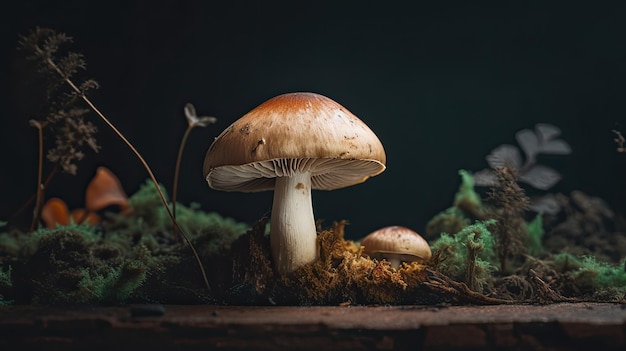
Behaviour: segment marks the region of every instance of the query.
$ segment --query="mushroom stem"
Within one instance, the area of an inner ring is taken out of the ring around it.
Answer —
[[[391,267],[397,269],[400,267],[402,261],[401,260],[399,256],[395,255],[391,254],[393,255],[389,255],[385,256],[385,259],[389,262]]]
[[[271,217],[270,241],[275,267],[279,274],[283,276],[292,272],[298,268],[317,259],[318,253],[316,240],[317,236],[311,198],[311,172],[296,172],[290,176],[276,177]]]

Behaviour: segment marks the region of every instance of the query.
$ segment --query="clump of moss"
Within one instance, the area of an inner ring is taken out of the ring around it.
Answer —
[[[123,303],[130,297],[131,293],[145,281],[149,265],[148,261],[139,259],[131,252],[126,252],[123,247],[101,240],[93,227],[85,225],[58,226],[53,229],[41,229],[33,234],[21,251],[22,265],[15,268],[15,278],[17,283],[16,302],[21,303],[47,304],[88,303]]]
[[[173,234],[173,225],[167,212],[161,205],[159,194],[150,181],[146,181],[129,199],[129,203],[133,210],[132,216],[114,215],[110,217],[108,226],[117,236],[130,236],[143,242],[150,247],[155,247],[164,244],[173,244],[175,238]],[[177,208],[177,224],[184,229],[201,256],[211,256],[228,250],[231,243],[248,229],[248,225],[222,216],[215,212],[205,212],[200,209],[200,204],[192,203],[188,206],[179,204]],[[162,193],[167,197],[165,189],[161,186]]]
[[[624,264],[616,265],[612,265],[605,262],[598,261],[594,257],[588,256],[577,262],[579,268],[570,273],[574,284],[581,294],[588,296],[595,300],[622,301],[626,298],[626,272]]]
[[[425,229],[425,237],[431,239],[436,238],[443,233],[454,234],[458,232],[471,223],[470,219],[466,217],[462,210],[454,206],[446,209],[437,214],[427,222]]]
[[[527,223],[526,227],[527,233],[527,243],[528,253],[533,256],[537,256],[544,253],[545,251],[543,244],[544,229],[543,226],[543,215],[540,213],[534,217],[534,219]]]
[[[494,225],[495,220],[488,220],[486,221],[478,221],[471,225],[467,226],[457,233],[453,235],[445,233],[431,245],[433,252],[432,265],[439,272],[456,280],[464,282],[474,291],[482,291],[491,275],[498,268],[493,264],[494,256],[494,241],[488,226]]]
[[[461,177],[461,183],[454,199],[454,206],[460,209],[465,213],[479,219],[483,217],[483,205],[479,194],[475,191],[474,184],[474,178],[468,171],[461,169],[458,172]]]
[[[247,231],[248,225],[220,215],[214,212],[207,213],[201,210],[198,204],[187,206],[180,204],[177,208],[177,223],[187,234],[192,244],[196,248],[204,266],[210,273],[208,277],[214,290],[210,297],[202,283],[201,276],[194,258],[187,245],[175,239],[173,225],[166,210],[161,206],[159,194],[151,182],[147,181],[128,200],[134,211],[132,216],[114,215],[108,218],[110,222],[107,227],[111,232],[107,239],[126,241],[144,245],[154,257],[153,268],[146,282],[137,292],[139,299],[155,302],[184,303],[207,303],[220,293],[220,289],[229,284],[231,276],[225,276],[222,272],[230,272],[232,268],[231,259],[231,246],[236,239]],[[161,192],[167,197],[167,192],[162,187]]]
[[[517,274],[499,279],[499,283],[496,289],[499,295],[508,296],[519,301],[524,299],[540,303],[549,303],[565,301],[589,301],[622,302],[626,300],[626,272],[622,263],[618,265],[602,262],[591,256],[581,257],[564,252],[553,255],[548,255],[542,259],[530,257],[519,270]]]
[[[19,231],[0,233],[0,301],[11,301],[15,303],[60,304],[70,303],[111,304],[138,302],[171,303],[199,303],[214,302],[213,298],[206,289],[195,258],[186,243],[173,240],[173,226],[159,200],[159,196],[154,187],[147,183],[129,199],[134,213],[102,213],[103,222],[95,226],[87,224],[74,224],[47,229],[40,229],[28,235]],[[179,223],[188,233],[193,244],[198,247],[204,265],[211,268],[211,277],[217,288],[227,285],[232,277],[217,273],[233,269],[230,258],[231,244],[246,230],[247,225],[219,215],[201,211],[197,204],[178,207]]]

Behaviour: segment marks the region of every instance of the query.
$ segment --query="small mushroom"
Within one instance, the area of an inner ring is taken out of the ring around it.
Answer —
[[[216,138],[209,148],[204,161],[204,175],[210,187],[217,190],[249,192],[274,190],[273,206],[271,214],[270,241],[275,268],[280,275],[284,275],[318,259],[317,235],[311,199],[311,189],[332,190],[361,183],[385,170],[386,156],[382,144],[369,127],[344,107],[327,97],[313,93],[298,92],[280,95],[263,103],[233,123]]]
[[[363,252],[372,258],[379,259],[385,259],[395,268],[399,268],[401,261],[410,262],[416,261],[419,262],[427,262],[431,257],[431,250],[427,241],[421,237],[418,233],[408,228],[400,226],[389,226],[377,230],[369,234],[359,243],[364,247]]]
[[[41,213],[41,218],[45,224],[48,229],[54,228],[58,225],[68,225],[70,222],[70,215],[69,210],[67,204],[63,200],[59,198],[53,197],[46,201],[42,208]]]
[[[122,212],[129,208],[128,198],[120,183],[119,179],[107,168],[102,166],[97,169],[96,174],[87,187],[85,197],[85,207],[88,212],[95,212],[109,206],[116,205],[119,207]]]
[[[100,217],[96,214],[81,208],[75,209],[70,212],[66,203],[61,198],[52,197],[43,205],[41,213],[41,218],[49,230],[59,225],[69,225],[71,221],[79,224],[87,220],[89,224],[93,225],[100,222]]]

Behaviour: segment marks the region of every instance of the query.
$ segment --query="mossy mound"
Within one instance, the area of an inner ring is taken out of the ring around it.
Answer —
[[[40,229],[32,233],[26,233],[15,230],[0,233],[0,301],[6,303],[29,304],[114,304],[140,302],[181,303],[201,303],[214,302],[213,296],[206,288],[199,267],[187,243],[173,235],[172,223],[160,202],[154,187],[147,183],[129,199],[133,209],[131,214],[102,213],[103,223],[94,226],[87,224],[61,226],[51,229]],[[179,224],[198,251],[205,267],[210,267],[216,261],[225,260],[230,251],[230,244],[246,230],[246,225],[213,213],[203,212],[194,204],[188,207],[180,205],[177,212]],[[213,284],[219,285],[219,275],[210,275]]]
[[[312,305],[381,304],[428,304],[469,302],[481,304],[506,303],[507,301],[491,298],[470,290],[464,283],[457,282],[435,271],[427,265],[416,263],[403,263],[398,269],[392,268],[388,261],[372,259],[362,255],[362,247],[344,238],[344,222],[335,223],[332,227],[319,233],[318,238],[320,257],[318,261],[304,266],[285,277],[279,278],[273,273],[268,236],[264,234],[264,222],[260,222],[254,229],[239,239],[237,245],[233,245],[234,249],[239,251],[234,254],[233,280],[234,286],[225,297],[228,303],[245,304]]]
[[[495,226],[492,218],[477,219],[476,214],[486,217],[488,206],[469,214],[459,207],[444,212],[435,219],[467,224],[461,227],[454,225],[454,233],[439,232],[431,241],[432,259],[425,263],[405,263],[395,269],[387,261],[368,258],[360,245],[344,238],[344,221],[318,232],[319,260],[304,266],[283,278],[274,273],[266,218],[251,227],[215,213],[202,212],[198,205],[178,206],[177,221],[198,254],[207,274],[210,290],[204,283],[198,263],[186,241],[175,235],[171,220],[160,202],[154,186],[147,182],[130,200],[133,211],[129,213],[100,213],[104,221],[97,225],[75,224],[25,233],[12,229],[0,234],[0,304],[124,304],[131,303],[265,305],[302,305],[443,304],[548,303],[564,301],[601,301],[624,302],[626,293],[626,273],[623,262],[605,262],[589,256],[580,256],[565,252],[556,253],[545,246],[545,226],[539,217],[528,223],[518,220],[500,223],[520,225],[528,237],[525,242],[528,247],[527,253],[506,257],[511,264],[505,273],[500,270],[502,256],[498,257],[496,247],[500,243],[491,230],[506,230],[506,225]]]

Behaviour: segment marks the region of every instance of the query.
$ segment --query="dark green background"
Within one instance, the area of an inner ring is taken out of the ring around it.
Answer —
[[[619,210],[624,209],[626,154],[616,154],[611,129],[626,120],[626,2],[528,1],[477,2],[309,1],[224,1],[218,5],[211,1],[13,1],[14,10],[5,11],[3,66],[8,73],[0,139],[2,152],[0,218],[7,219],[36,188],[36,132],[27,124],[38,104],[21,52],[15,50],[18,34],[26,34],[36,26],[50,27],[75,37],[73,49],[86,55],[89,77],[96,79],[102,87],[91,95],[97,105],[141,151],[161,181],[170,189],[176,153],[186,122],[183,116],[184,103],[193,102],[199,113],[217,116],[218,125],[193,130],[183,160],[179,198],[183,203],[200,202],[204,210],[214,211],[251,223],[271,209],[271,193],[246,194],[217,192],[208,188],[202,176],[202,159],[213,138],[233,121],[267,99],[285,92],[312,91],[331,97],[360,117],[378,134],[388,153],[388,171],[360,185],[331,192],[313,192],[315,215],[329,225],[333,220],[349,219],[348,237],[359,237],[383,225],[399,224],[421,231],[430,216],[449,205],[459,183],[458,168],[476,171],[487,167],[483,156],[501,143],[515,143],[514,132],[541,122],[559,125],[574,154],[540,159],[560,171],[565,178],[553,191],[581,190],[603,198]],[[91,154],[79,164],[78,176],[58,175],[47,194],[65,198],[72,207],[82,206],[82,192],[98,165],[106,165],[119,175],[128,193],[134,192],[147,177],[138,160],[93,114],[102,150],[98,155]]]

